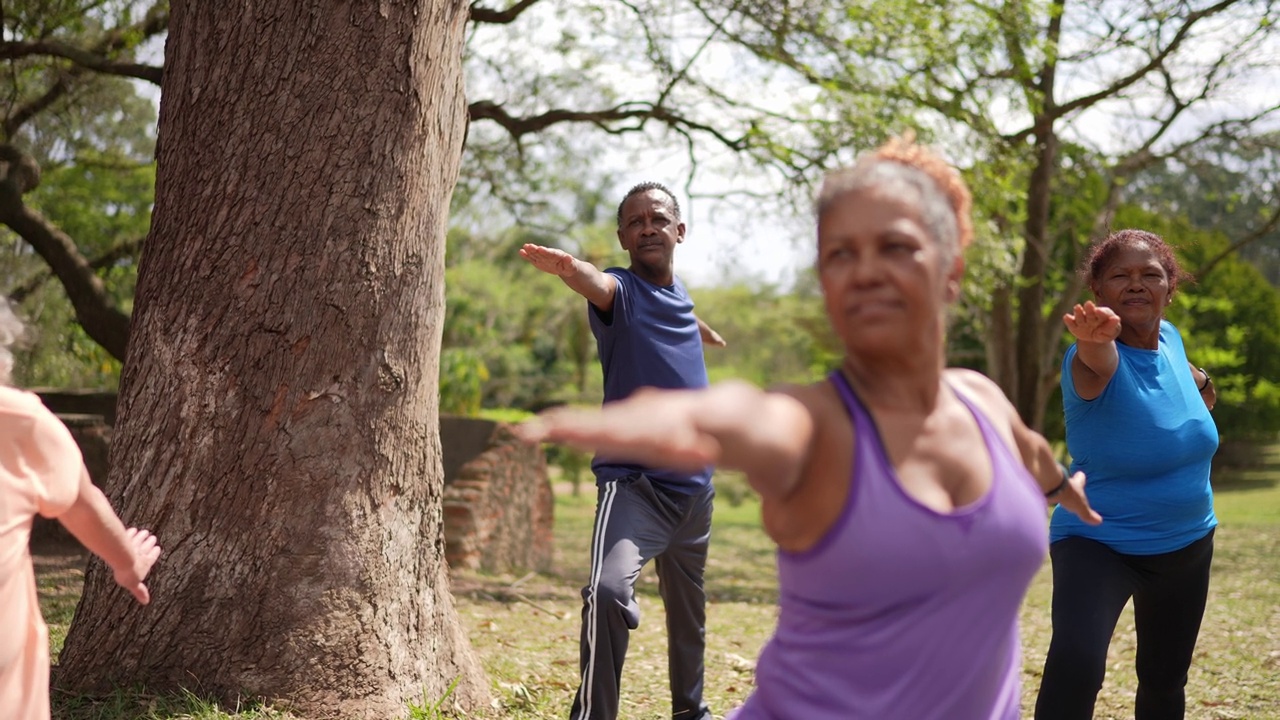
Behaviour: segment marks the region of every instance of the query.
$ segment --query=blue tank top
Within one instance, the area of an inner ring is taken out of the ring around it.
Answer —
[[[1162,320],[1157,350],[1134,348],[1117,342],[1118,364],[1113,376],[1099,397],[1086,401],[1076,394],[1071,367],[1078,348],[1074,343],[1065,354],[1061,374],[1067,444],[1075,470],[1086,472],[1089,503],[1105,519],[1101,525],[1091,526],[1059,507],[1052,516],[1050,539],[1054,542],[1073,535],[1094,539],[1123,554],[1148,555],[1177,551],[1204,536],[1217,525],[1210,482],[1211,462],[1220,442],[1215,424],[1192,378],[1181,336],[1174,325]]]
[[[1045,501],[1033,479],[986,419],[965,397],[959,396],[976,419],[993,466],[992,486],[981,499],[949,513],[940,513],[919,503],[901,488],[873,420],[839,373],[831,375],[853,420],[856,435],[854,462],[846,506],[830,531],[813,548],[801,553],[777,552],[780,603],[778,627],[759,658],[755,691],[733,720],[885,720],[1016,720],[1020,715],[1020,651],[1017,615],[1026,590],[1047,552]]]
[[[607,272],[618,281],[613,306],[607,314],[588,304],[589,321],[595,338],[603,372],[605,402],[624,399],[642,387],[669,389],[704,388],[708,383],[701,338],[693,310],[694,305],[682,282],[676,277],[670,286],[655,285],[622,268],[608,268]],[[687,494],[695,494],[707,488],[712,474],[710,467],[699,473],[687,473],[648,467],[613,460],[598,454],[591,465],[599,483],[640,472],[645,473],[656,485]]]

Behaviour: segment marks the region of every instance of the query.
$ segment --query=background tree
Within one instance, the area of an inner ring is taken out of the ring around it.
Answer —
[[[1017,239],[1016,273],[1010,277],[992,276],[988,345],[1012,351],[992,357],[987,369],[1012,397],[1024,418],[1039,427],[1053,387],[1062,333],[1059,317],[1080,296],[1080,281],[1071,272],[1088,242],[1106,231],[1134,173],[1156,161],[1180,158],[1211,141],[1218,147],[1237,147],[1275,126],[1280,99],[1273,94],[1280,9],[1266,0],[1029,1],[916,3],[899,0],[876,0],[837,6],[809,0],[734,2],[695,0],[707,21],[760,58],[786,66],[811,87],[825,110],[814,121],[806,142],[760,143],[759,148],[781,148],[799,176],[807,177],[814,167],[847,159],[854,150],[874,145],[885,133],[913,124],[930,139],[950,148],[963,165],[975,167],[977,208],[1004,243]],[[1062,176],[1085,168],[1102,180],[1099,196],[1068,219],[1054,205],[1075,202]],[[1273,194],[1266,206],[1280,204]]]
[[[128,301],[132,293],[133,271],[129,266],[146,231],[151,200],[150,171],[154,106],[122,78],[133,77],[159,82],[159,70],[133,62],[140,46],[164,31],[168,20],[167,3],[111,2],[19,2],[5,2],[0,58],[7,60],[7,73],[0,77],[0,114],[0,223],[9,231],[1,238],[14,258],[6,285],[12,300],[27,301],[26,314],[47,338],[31,359],[49,358],[48,345],[84,347],[83,337],[91,338],[111,357],[86,353],[92,365],[105,366],[96,376],[114,379],[128,339]],[[44,279],[50,274],[62,285],[62,298],[43,291]],[[26,259],[31,250],[43,261],[44,271]],[[74,329],[66,320],[73,313],[79,327]],[[47,380],[60,380],[57,372]]]
[[[93,564],[61,658],[61,682],[81,692],[139,683],[161,691],[190,686],[231,699],[245,694],[283,700],[302,713],[383,718],[402,713],[408,698],[451,696],[466,709],[483,705],[488,689],[454,613],[444,560],[440,502],[442,486],[436,390],[443,302],[445,227],[465,126],[461,57],[466,5],[445,0],[350,6],[311,0],[282,0],[232,7],[200,2],[173,3],[161,113],[155,217],[139,278],[133,335],[125,368],[109,489],[123,516],[162,537],[167,555],[151,578],[153,604],[136,608],[114,589],[105,567]]]
[[[616,137],[637,136],[643,140],[629,148],[664,146],[666,152],[686,151],[691,159],[707,150],[697,142],[702,137],[733,153],[747,148],[750,111],[726,113],[735,103],[705,92],[706,83],[695,83],[694,62],[716,30],[703,25],[687,33],[672,31],[666,15],[640,15],[635,6],[621,0],[522,0],[503,7],[480,0],[470,5],[470,32],[467,40],[470,132],[457,208],[471,208],[470,219],[503,217],[559,233],[568,221],[560,208],[601,178],[598,156],[618,152]],[[167,31],[169,15],[167,0],[69,0],[55,4],[21,0],[6,6],[0,58],[9,62],[13,84],[8,122],[16,128],[56,107],[74,107],[84,88],[98,87],[104,76],[129,78],[159,86],[165,69],[148,57],[147,44]],[[52,267],[71,300],[83,331],[119,360],[128,338],[128,313],[115,293],[104,291],[98,269],[113,262],[126,264],[136,257],[68,234],[55,216],[30,216],[33,204],[22,205],[23,193],[34,187],[34,172],[25,172],[8,183],[8,205],[0,187],[0,222],[5,222],[4,207],[11,207],[8,224]],[[31,152],[28,141],[10,132],[8,152],[33,171],[43,166],[47,159]],[[97,106],[97,116],[107,121],[135,105],[122,102],[119,111]],[[554,52],[528,53],[530,42],[547,44]],[[667,9],[692,10],[683,0],[674,0]],[[600,131],[593,135],[575,130],[585,125]],[[502,228],[490,224],[479,229],[494,232]]]
[[[1212,141],[1187,151],[1177,158],[1168,158],[1151,164],[1135,175],[1128,190],[1134,204],[1157,215],[1184,217],[1191,228],[1219,233],[1228,239],[1228,244],[1190,269],[1199,277],[1218,271],[1218,263],[1236,254],[1255,266],[1273,286],[1280,285],[1280,203],[1274,202],[1280,195],[1280,130],[1246,139],[1242,142]]]

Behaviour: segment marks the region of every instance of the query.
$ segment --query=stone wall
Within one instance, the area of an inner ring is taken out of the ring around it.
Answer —
[[[447,558],[451,567],[500,572],[520,570],[550,570],[552,562],[553,499],[544,455],[540,446],[522,441],[504,424],[472,418],[443,416],[440,423],[441,442],[444,456],[445,486],[443,503]]]

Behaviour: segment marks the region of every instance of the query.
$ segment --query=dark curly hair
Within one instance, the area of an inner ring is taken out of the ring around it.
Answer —
[[[1170,297],[1175,293],[1179,282],[1192,282],[1192,277],[1182,269],[1171,246],[1159,235],[1145,230],[1135,229],[1123,229],[1112,233],[1091,247],[1085,259],[1081,272],[1088,284],[1092,287],[1100,281],[1103,272],[1121,250],[1143,245],[1149,248],[1163,268],[1168,278]]]
[[[636,195],[652,190],[661,192],[668,196],[675,221],[681,222],[681,209],[674,193],[666,186],[658,182],[646,181],[633,186],[624,196],[617,209],[617,224],[620,229],[622,222],[622,215],[625,204],[629,199]]]

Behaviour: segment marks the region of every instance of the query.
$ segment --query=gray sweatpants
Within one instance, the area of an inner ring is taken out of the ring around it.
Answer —
[[[582,589],[581,684],[571,709],[570,720],[614,720],[618,714],[621,675],[631,631],[638,627],[640,615],[633,588],[642,568],[650,559],[655,559],[660,593],[666,609],[669,669],[673,718],[680,720],[712,720],[703,698],[706,594],[702,585],[709,543],[714,489],[698,495],[686,495],[656,488],[645,475],[639,474],[600,484],[591,552],[591,574],[589,584]]]

